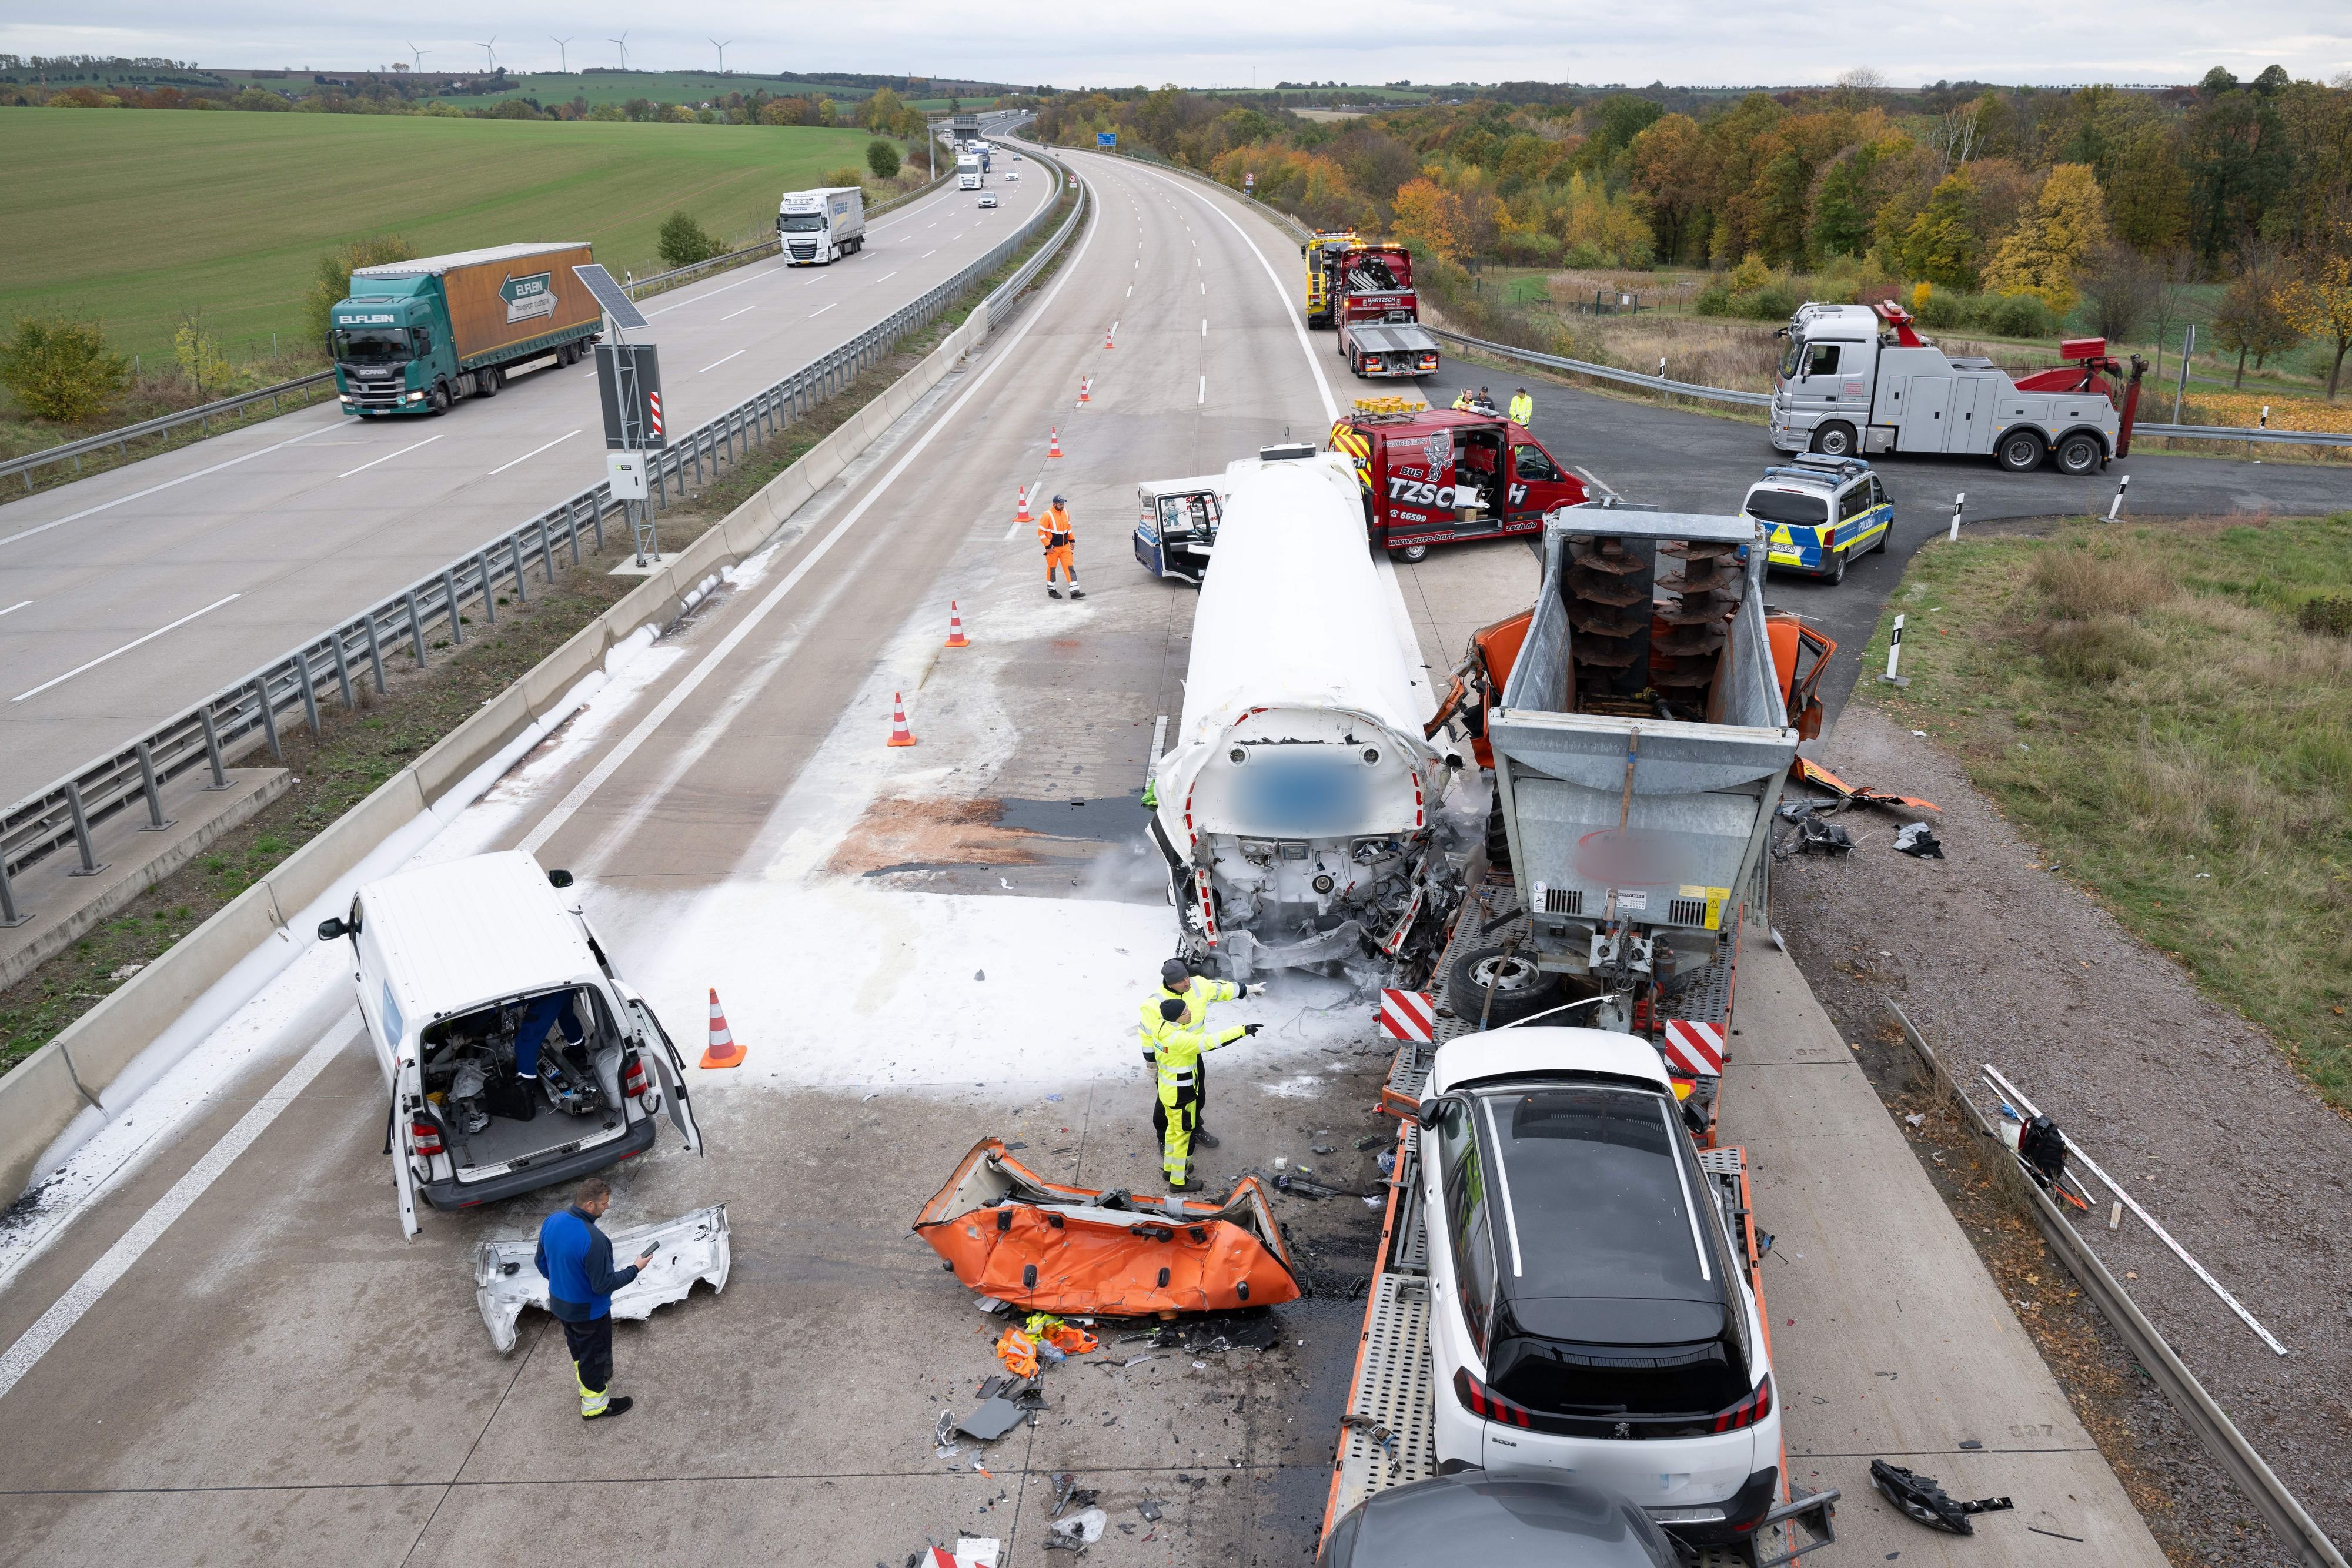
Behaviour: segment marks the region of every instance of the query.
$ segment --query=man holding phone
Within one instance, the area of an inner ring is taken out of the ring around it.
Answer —
[[[575,1187],[572,1206],[549,1217],[541,1227],[535,1266],[551,1285],[551,1312],[561,1322],[574,1365],[583,1419],[625,1415],[634,1405],[631,1397],[608,1396],[613,1366],[611,1294],[632,1282],[656,1254],[648,1250],[626,1269],[614,1270],[612,1243],[596,1223],[611,1207],[610,1185],[601,1177],[589,1177]]]

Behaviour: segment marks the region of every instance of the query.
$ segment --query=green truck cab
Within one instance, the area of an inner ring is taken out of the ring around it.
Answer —
[[[514,245],[360,268],[353,272],[349,295],[331,310],[329,341],[342,411],[362,417],[441,413],[464,397],[494,395],[518,370],[576,362],[602,332],[602,310],[572,269],[593,259],[585,243]]]

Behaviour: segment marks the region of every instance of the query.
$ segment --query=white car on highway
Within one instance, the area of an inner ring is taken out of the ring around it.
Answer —
[[[998,207],[999,204],[995,194],[982,194],[976,205],[982,209],[993,209]]]
[[[1441,1471],[1548,1472],[1618,1491],[1694,1545],[1726,1543],[1748,1534],[1779,1498],[1782,1437],[1763,1327],[1717,1188],[1702,1169],[1655,1048],[1632,1035],[1585,1029],[1527,1027],[1465,1035],[1440,1046],[1421,1116],[1421,1172],[1430,1262],[1436,1450]]]

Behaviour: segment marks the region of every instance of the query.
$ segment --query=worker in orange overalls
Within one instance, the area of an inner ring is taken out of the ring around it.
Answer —
[[[1070,600],[1081,600],[1086,596],[1078,585],[1075,571],[1074,536],[1064,496],[1055,495],[1048,509],[1039,515],[1037,521],[1038,538],[1045,558],[1047,591],[1050,597],[1060,599],[1064,595],[1055,583],[1055,573],[1057,566],[1068,586]]]

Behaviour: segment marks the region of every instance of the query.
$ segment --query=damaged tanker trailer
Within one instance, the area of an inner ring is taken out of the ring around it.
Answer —
[[[1241,980],[1265,969],[1332,964],[1365,985],[1427,962],[1455,894],[1455,875],[1437,839],[1438,806],[1460,760],[1424,739],[1423,723],[1433,704],[1396,592],[1381,578],[1366,549],[1356,477],[1344,457],[1327,454],[1232,464],[1216,557],[1196,607],[1181,729],[1153,774],[1150,830],[1168,863],[1183,956]]]

